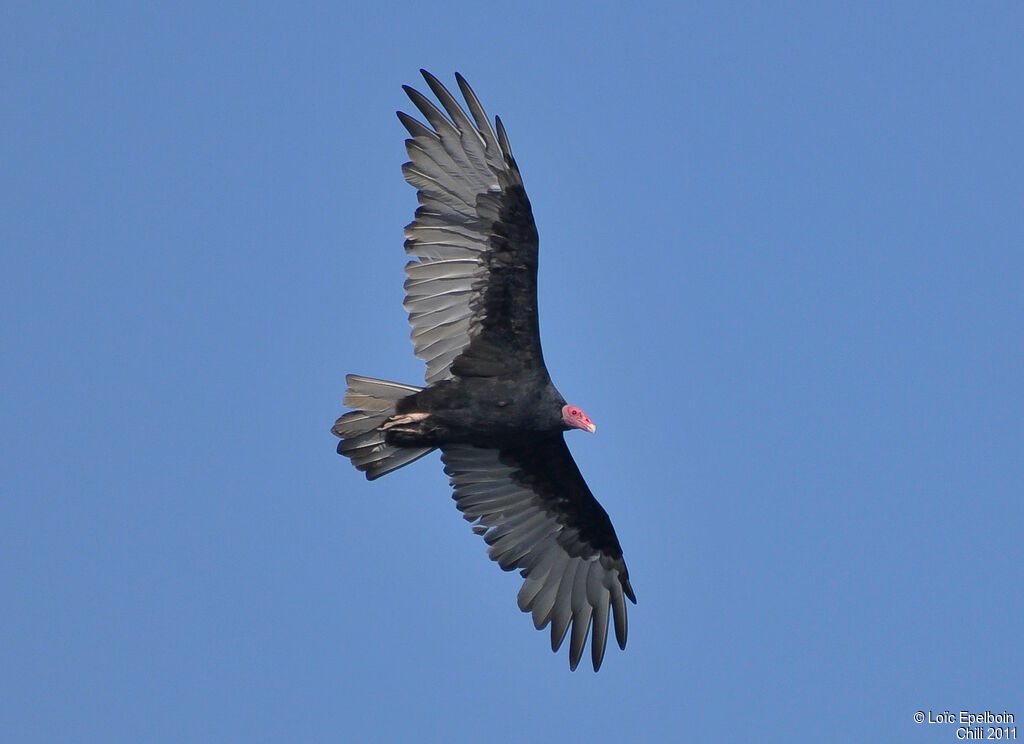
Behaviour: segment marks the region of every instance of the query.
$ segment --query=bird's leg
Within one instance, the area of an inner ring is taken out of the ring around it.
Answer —
[[[428,419],[430,414],[423,412],[410,412],[412,413],[397,414],[387,419],[379,428],[385,433],[385,441],[390,445],[409,447],[432,445],[431,437],[432,427]]]
[[[400,414],[388,418],[380,428],[384,431],[394,427],[417,423],[427,418],[430,414],[423,412],[412,412],[414,413]]]

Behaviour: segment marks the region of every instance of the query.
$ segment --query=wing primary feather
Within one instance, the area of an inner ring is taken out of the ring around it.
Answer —
[[[587,601],[594,609],[593,615],[592,660],[595,670],[599,668],[603,659],[607,637],[610,603],[610,595],[609,591],[602,581],[602,571],[595,567],[588,573],[587,588]]]
[[[475,152],[471,153],[467,150],[467,154],[474,158],[476,162],[482,166],[486,167],[485,147],[486,143],[466,114],[459,103],[439,80],[429,72],[421,69],[421,73],[431,89],[438,98],[454,124],[464,137],[470,138]]]
[[[568,555],[561,551],[556,551],[554,563],[543,588],[534,600],[532,613],[535,627],[539,630],[546,626],[550,620],[552,611],[554,607],[558,589],[560,585],[560,579],[569,561]]]
[[[541,550],[541,557],[537,564],[529,569],[524,569],[524,575],[526,579],[517,597],[517,602],[520,609],[525,612],[531,611],[539,593],[544,587],[552,569],[557,552],[553,549]]]
[[[416,140],[421,139],[428,139],[439,143],[439,138],[436,132],[435,132],[415,118],[400,110],[395,112],[402,124],[414,139],[412,140],[406,140],[407,147]]]
[[[628,577],[624,577],[620,576],[620,579],[625,596],[629,598],[633,604],[636,604],[637,602],[633,589],[629,581]]]
[[[553,653],[559,649],[564,639],[572,617],[572,597],[576,574],[581,562],[577,557],[569,559],[560,579],[551,612],[551,645]]]
[[[555,564],[555,552],[551,551],[545,557],[546,561],[538,566],[538,571],[531,571],[519,590],[519,594],[516,600],[522,612],[532,612],[551,575],[551,571]],[[538,625],[539,629],[545,625]]]
[[[623,595],[623,589],[619,580],[613,580],[612,589],[612,607],[616,639],[620,649],[624,649],[626,644],[627,636],[627,620],[626,607]]]
[[[474,92],[462,75],[456,71],[455,75],[458,84],[476,124],[477,129],[483,137],[488,149],[499,150],[497,139],[486,113]]]
[[[410,86],[402,85],[403,89],[414,104],[424,116],[437,133],[433,136],[443,140],[446,134],[458,138],[458,132],[454,125],[431,101],[418,91]]]
[[[510,166],[515,167],[510,145],[506,132],[500,117],[495,116],[495,121],[498,139],[503,155]]]
[[[576,574],[571,598],[573,611],[571,636],[570,641],[570,669],[574,671],[578,666],[589,632],[591,618],[593,609],[587,598],[587,587],[590,575],[593,571],[597,561],[588,561],[579,567]]]

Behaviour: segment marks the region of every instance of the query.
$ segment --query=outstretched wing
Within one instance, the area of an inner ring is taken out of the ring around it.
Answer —
[[[590,630],[594,629],[591,645],[593,668],[598,670],[604,657],[610,610],[619,647],[624,649],[627,636],[626,598],[636,602],[617,537],[606,512],[591,494],[560,433],[502,449],[486,449],[463,445],[447,445],[441,448],[446,473],[450,476],[457,506],[490,546],[487,554],[505,570],[519,569],[525,580],[517,598],[520,609],[531,613],[537,630],[551,624],[551,650],[558,651],[571,624],[570,668],[576,670]]]
[[[500,119],[495,118],[496,132],[475,95],[461,75],[455,74],[473,120],[443,85],[427,71],[420,70],[445,112],[412,87],[403,87],[429,126],[399,111],[397,115],[412,137],[405,142],[410,159],[402,168],[406,181],[418,189],[419,206],[414,221],[405,228],[407,252],[418,259],[407,264],[406,301],[416,355],[425,361],[427,384],[455,376],[493,376],[536,369],[546,373],[541,352],[537,314],[536,282],[538,238],[531,207]]]

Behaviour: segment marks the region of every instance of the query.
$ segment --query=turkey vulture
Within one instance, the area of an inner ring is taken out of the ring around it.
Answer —
[[[627,636],[626,597],[636,603],[620,545],[607,514],[591,493],[565,443],[563,433],[575,427],[593,433],[597,427],[580,408],[568,404],[550,381],[542,356],[537,313],[538,235],[527,196],[500,117],[492,128],[478,99],[461,75],[455,75],[471,115],[432,74],[420,70],[444,111],[415,89],[403,87],[428,124],[399,111],[397,115],[412,137],[405,142],[410,160],[402,166],[405,180],[417,189],[419,207],[405,231],[405,251],[416,259],[406,264],[405,298],[416,356],[426,361],[425,388],[349,374],[344,404],[353,410],[340,417],[331,431],[341,439],[337,449],[372,481],[439,448],[457,507],[490,547],[487,554],[507,572],[518,568],[525,579],[517,598],[520,609],[531,614],[537,630],[551,624],[551,650],[558,651],[571,624],[569,663],[576,670],[592,626],[591,658],[595,672],[603,661],[610,610],[619,647],[624,649]]]

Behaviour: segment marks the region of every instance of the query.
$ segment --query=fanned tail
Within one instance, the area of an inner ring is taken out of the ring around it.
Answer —
[[[372,480],[410,463],[431,452],[433,448],[409,448],[390,445],[385,442],[385,433],[380,427],[395,413],[397,401],[422,390],[419,387],[351,374],[346,377],[348,387],[343,403],[353,410],[340,417],[333,426],[332,432],[341,439],[337,448],[337,452],[348,457],[357,468],[365,473],[368,480]]]

